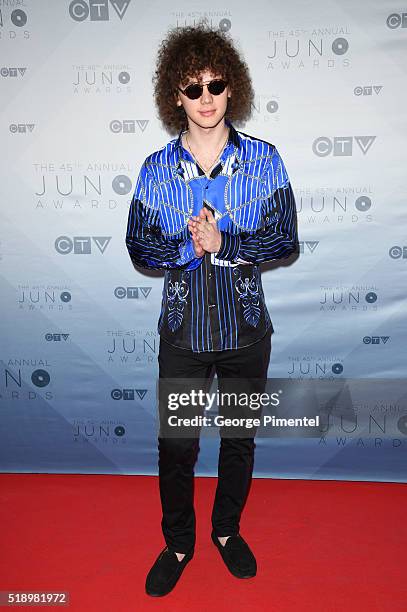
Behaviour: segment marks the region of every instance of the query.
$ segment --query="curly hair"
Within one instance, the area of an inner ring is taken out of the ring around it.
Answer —
[[[231,38],[223,31],[211,29],[204,20],[194,26],[174,27],[169,30],[166,37],[161,43],[158,50],[155,73],[152,80],[154,87],[154,97],[160,119],[165,129],[172,134],[178,133],[187,128],[187,116],[182,106],[176,106],[175,99],[178,85],[184,86],[191,77],[197,79],[202,71],[209,70],[214,74],[222,76],[229,85],[231,92],[231,96],[228,101],[225,117],[235,124],[243,123],[250,118],[254,94],[248,66],[235,47]]]

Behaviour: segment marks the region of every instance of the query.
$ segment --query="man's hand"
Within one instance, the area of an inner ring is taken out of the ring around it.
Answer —
[[[196,258],[197,257],[201,257],[205,254],[205,250],[201,245],[198,240],[198,237],[197,230],[194,224],[195,224],[195,219],[198,218],[193,216],[188,222],[188,226],[190,230],[193,242],[193,246]]]
[[[204,256],[205,252],[205,249],[199,244],[197,240],[193,238],[193,246],[195,254],[196,257],[200,257]]]
[[[188,223],[189,228],[192,234],[194,249],[199,248],[204,251],[217,253],[219,251],[221,246],[221,234],[217,227],[215,219],[211,211],[204,207],[199,211],[199,215],[191,218]]]

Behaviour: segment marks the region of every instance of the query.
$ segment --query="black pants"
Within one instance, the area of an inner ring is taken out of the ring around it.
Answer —
[[[185,553],[195,546],[195,529],[196,523],[193,502],[194,480],[194,468],[199,450],[199,437],[188,438],[162,437],[158,435],[159,462],[159,483],[162,508],[162,530],[168,548],[174,552]],[[220,391],[223,379],[243,378],[257,379],[249,382],[257,392],[263,392],[265,388],[271,349],[271,328],[263,338],[250,346],[235,350],[195,353],[191,350],[177,348],[160,339],[159,360],[159,378],[192,378],[209,380],[213,365],[215,367]],[[218,467],[218,481],[212,513],[212,526],[217,537],[239,534],[239,524],[242,510],[247,498],[252,478],[255,445],[254,436],[241,438],[233,437],[225,437],[221,437]]]

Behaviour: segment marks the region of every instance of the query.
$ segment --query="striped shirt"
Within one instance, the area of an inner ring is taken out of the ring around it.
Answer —
[[[260,340],[270,328],[274,331],[264,297],[260,268],[262,262],[284,258],[298,250],[297,219],[295,199],[287,172],[276,147],[272,144],[236,130],[228,120],[229,137],[218,163],[208,178],[181,141],[182,132],[165,146],[146,157],[139,173],[129,211],[126,239],[126,245],[133,264],[143,268],[165,270],[165,274],[158,328],[161,338],[171,344],[197,352],[237,349]],[[187,221],[204,206],[212,210],[221,234],[221,247],[217,253],[206,253],[201,257],[195,256]]]

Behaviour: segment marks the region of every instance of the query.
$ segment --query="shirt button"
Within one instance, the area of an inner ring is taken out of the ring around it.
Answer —
[[[210,278],[212,278],[212,273],[209,273],[208,276]]]

